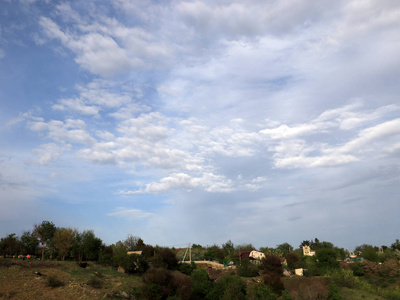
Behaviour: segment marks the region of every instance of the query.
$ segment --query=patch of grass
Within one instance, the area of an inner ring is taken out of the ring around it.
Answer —
[[[47,286],[55,288],[56,287],[60,287],[65,285],[65,283],[56,276],[54,275],[50,275],[47,280]]]
[[[91,277],[87,283],[87,284],[93,288],[97,289],[101,289],[102,288],[104,283],[103,282],[102,280],[96,277],[92,277],[92,279]]]

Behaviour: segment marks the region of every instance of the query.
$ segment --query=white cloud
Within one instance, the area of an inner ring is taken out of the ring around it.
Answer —
[[[37,163],[41,165],[47,165],[51,162],[57,161],[64,151],[70,149],[69,145],[62,147],[54,143],[51,143],[47,144],[41,144],[39,148],[35,149],[32,150],[35,155],[36,155],[36,159],[33,159],[32,162]]]
[[[29,129],[39,132],[47,132],[47,138],[58,142],[63,143],[90,144],[94,143],[95,141],[86,130],[86,124],[84,121],[77,119],[68,119],[64,122],[56,120],[51,120],[47,122],[43,121],[31,121],[28,123]]]
[[[206,191],[211,192],[224,193],[233,191],[233,188],[231,180],[227,179],[220,175],[216,175],[212,173],[205,173],[200,177],[193,177],[187,174],[183,173],[174,173],[167,177],[162,178],[159,182],[155,182],[147,184],[145,188],[137,190],[131,191],[122,191],[119,193],[127,195],[131,194],[154,193],[154,194],[163,193],[176,189],[180,189],[189,191],[196,188],[204,188]]]
[[[154,216],[154,214],[137,209],[128,209],[124,207],[119,207],[113,210],[115,211],[111,213],[106,214],[109,216],[126,219],[126,220],[131,221],[136,221],[138,220],[150,218]]]

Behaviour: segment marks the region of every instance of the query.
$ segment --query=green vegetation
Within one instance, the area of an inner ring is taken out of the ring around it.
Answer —
[[[343,299],[400,299],[400,243],[398,239],[389,247],[385,246],[377,247],[365,244],[355,248],[356,257],[327,241],[305,240],[296,250],[288,243],[279,244],[276,248],[264,247],[255,256],[265,255],[260,261],[250,255],[255,248],[250,244],[234,245],[230,240],[221,246],[215,245],[204,247],[196,243],[190,249],[177,249],[148,245],[140,238],[130,234],[125,241],[119,241],[113,245],[106,245],[90,230],[81,232],[70,228],[58,228],[50,221],[44,221],[29,231],[25,231],[20,238],[13,232],[0,240],[0,298],[30,299],[35,298],[74,299],[235,299],[281,299],[285,300],[324,299],[338,300]],[[310,246],[316,255],[303,256],[302,245]],[[292,275],[297,268],[303,268],[305,276],[301,277]],[[191,263],[179,263],[184,258],[193,258]],[[127,253],[135,250],[134,254]]]

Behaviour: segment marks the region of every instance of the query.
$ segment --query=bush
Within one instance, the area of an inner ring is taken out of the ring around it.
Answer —
[[[216,281],[214,286],[210,293],[207,295],[206,299],[213,300],[225,299],[228,300],[232,299],[238,300],[245,299],[245,285],[239,276],[235,275],[226,275],[219,278]]]
[[[184,263],[180,263],[179,266],[179,271],[184,274],[190,276],[192,273],[194,269],[193,270],[193,265],[194,263],[194,267],[195,266],[194,262],[193,264]]]
[[[364,270],[360,262],[354,262],[351,267],[354,276],[358,276],[359,277],[364,275]]]
[[[127,254],[124,250],[122,251],[117,251],[114,256],[113,261],[114,265],[117,266],[122,267],[126,272],[131,273],[142,273],[146,272],[149,266],[148,263],[144,257],[140,255],[134,254]]]
[[[341,300],[343,299],[340,293],[340,291],[338,287],[335,283],[331,283],[329,286],[329,290],[328,299],[331,300]]]
[[[247,288],[247,299],[252,300],[276,300],[279,296],[273,291],[271,287],[266,285],[263,283],[251,283]],[[285,298],[287,299],[291,299],[289,294],[289,298]]]
[[[354,288],[356,285],[356,279],[353,274],[353,271],[351,270],[338,269],[333,271],[329,274],[334,284],[343,287]]]
[[[193,295],[194,299],[204,299],[207,294],[211,291],[213,287],[212,283],[209,278],[209,276],[206,270],[204,269],[197,269],[192,272],[192,273],[190,277],[191,279],[193,291]]]
[[[171,296],[177,296],[183,300],[192,298],[192,288],[191,281],[189,277],[179,272],[175,271],[170,271],[163,268],[154,268],[148,270],[144,275],[143,279],[146,284],[141,290],[140,296],[146,299],[158,299],[158,297],[164,299]]]
[[[237,274],[242,277],[254,277],[259,275],[258,267],[251,262],[251,261],[247,259],[243,259],[241,263],[237,270]]]
[[[383,277],[387,277],[391,278],[399,276],[400,274],[399,264],[397,260],[395,259],[389,259],[382,264],[379,269],[379,275],[381,275]]]
[[[55,288],[56,287],[64,286],[64,282],[57,277],[58,276],[50,275],[47,280],[47,286]]]
[[[160,268],[165,268],[170,270],[174,270],[178,268],[178,262],[175,253],[171,249],[167,248],[163,248],[156,254],[154,259],[153,262],[155,267]]]

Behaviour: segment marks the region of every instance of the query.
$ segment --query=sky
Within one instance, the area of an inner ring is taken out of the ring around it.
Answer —
[[[173,246],[189,244],[220,245],[230,240],[235,244],[251,243],[256,247],[272,247],[287,242],[296,247],[304,240],[317,238],[350,250],[360,244],[389,245],[400,237],[400,3],[392,0],[313,1],[309,0],[245,1],[217,0],[184,1],[128,0],[102,1],[0,0],[0,237],[29,230],[44,220],[52,221],[56,226],[92,230],[108,245],[132,234],[153,245]]]

